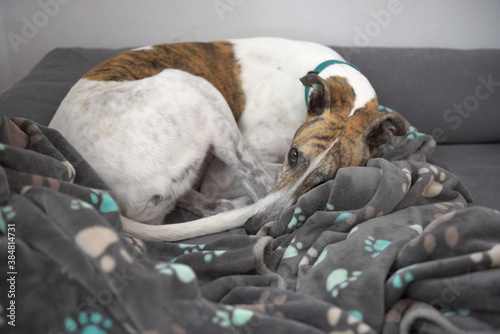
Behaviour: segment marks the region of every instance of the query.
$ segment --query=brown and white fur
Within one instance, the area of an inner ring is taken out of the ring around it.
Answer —
[[[360,72],[348,65],[338,64],[327,67],[320,74],[307,73],[325,60],[342,58],[330,48],[312,43],[273,38],[254,38],[206,43],[162,44],[121,53],[95,67],[76,83],[62,102],[50,125],[61,132],[91,165],[116,194],[122,217],[124,232],[141,238],[162,241],[174,241],[217,232],[243,225],[249,218],[261,225],[276,218],[284,208],[295,203],[299,196],[319,184],[333,178],[340,167],[364,165],[380,146],[387,142],[393,134],[401,135],[406,132],[402,121],[397,115],[385,115],[379,112],[376,94],[369,82]],[[191,222],[158,226],[181,198],[189,198],[203,170],[204,161],[210,151],[226,164],[238,177],[255,204]],[[271,190],[272,180],[260,163],[283,163]],[[308,105],[304,106],[304,86],[312,87]]]

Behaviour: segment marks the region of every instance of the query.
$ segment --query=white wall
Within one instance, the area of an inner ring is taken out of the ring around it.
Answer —
[[[473,48],[500,48],[500,0],[364,0],[360,1],[340,0],[210,0],[0,0],[0,91],[10,83],[21,78],[30,70],[42,56],[55,47],[107,47],[112,48],[144,45],[163,42],[216,40],[227,38],[259,36],[277,36],[314,41],[328,45],[363,46]]]

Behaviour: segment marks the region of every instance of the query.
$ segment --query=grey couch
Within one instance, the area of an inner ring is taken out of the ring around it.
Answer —
[[[465,183],[474,199],[474,204],[500,209],[500,50],[467,50],[388,48],[345,48],[333,47],[363,71],[377,91],[380,103],[399,112],[422,132],[432,135],[438,144],[429,161],[448,170],[460,178]],[[24,79],[0,95],[0,111],[9,117],[24,117],[44,125],[49,123],[60,102],[74,83],[90,68],[121,50],[70,48],[61,48],[48,53]]]
[[[121,226],[119,210],[105,184],[73,148],[57,132],[37,124],[47,125],[67,91],[89,68],[121,50],[71,48],[53,50],[20,82],[0,95],[0,245],[11,250],[15,233],[15,261],[0,260],[0,280],[7,281],[15,269],[17,327],[7,326],[9,297],[0,294],[0,327],[3,333],[39,332],[54,333],[131,333],[324,333],[339,332],[386,333],[497,333],[500,326],[500,170],[500,113],[500,50],[372,49],[338,49],[370,79],[378,93],[380,103],[401,113],[421,132],[434,135],[439,144],[429,159],[441,169],[419,159],[387,159],[399,149],[420,149],[419,142],[433,142],[431,138],[410,133],[383,158],[371,159],[366,167],[341,168],[335,179],[312,189],[284,211],[279,219],[260,228],[258,235],[247,235],[242,228],[179,243],[163,243],[127,238],[120,234]],[[468,207],[472,194],[476,207]]]

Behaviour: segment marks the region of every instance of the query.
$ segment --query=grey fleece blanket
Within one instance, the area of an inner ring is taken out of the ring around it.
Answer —
[[[303,196],[276,221],[260,226],[247,226],[256,236],[224,234],[207,242],[156,243],[122,237],[118,210],[112,194],[90,167],[57,132],[23,119],[8,119],[2,115],[0,126],[0,277],[2,284],[0,299],[0,332],[5,333],[288,333],[421,333],[494,331],[500,328],[500,213],[486,208],[468,206],[471,200],[466,188],[458,178],[441,168],[426,163],[424,155],[433,145],[432,139],[411,127],[409,134],[384,150],[366,166],[341,169],[335,179],[315,188]]]

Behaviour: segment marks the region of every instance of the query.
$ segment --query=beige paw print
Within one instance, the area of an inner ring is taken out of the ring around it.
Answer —
[[[402,189],[403,193],[407,193],[408,189],[409,190],[411,183],[411,173],[409,169],[405,168],[402,169],[402,170],[405,174],[408,180],[408,183],[404,182],[402,185]]]
[[[443,189],[442,182],[446,179],[446,174],[442,171],[440,172],[435,166],[431,166],[428,168],[421,168],[418,172],[418,174],[423,176],[425,174],[431,173],[430,179],[428,183],[424,189],[422,193],[422,197],[434,197],[439,195]],[[421,176],[416,182],[423,181]]]
[[[108,273],[113,271],[116,267],[116,260],[113,256],[104,253],[111,245],[119,242],[118,234],[112,229],[104,226],[92,226],[94,227],[85,228],[76,235],[75,240],[77,244],[85,253],[94,258],[99,258],[99,263],[102,270]],[[123,259],[129,263],[133,262],[132,256],[123,248],[120,249],[120,254]]]

